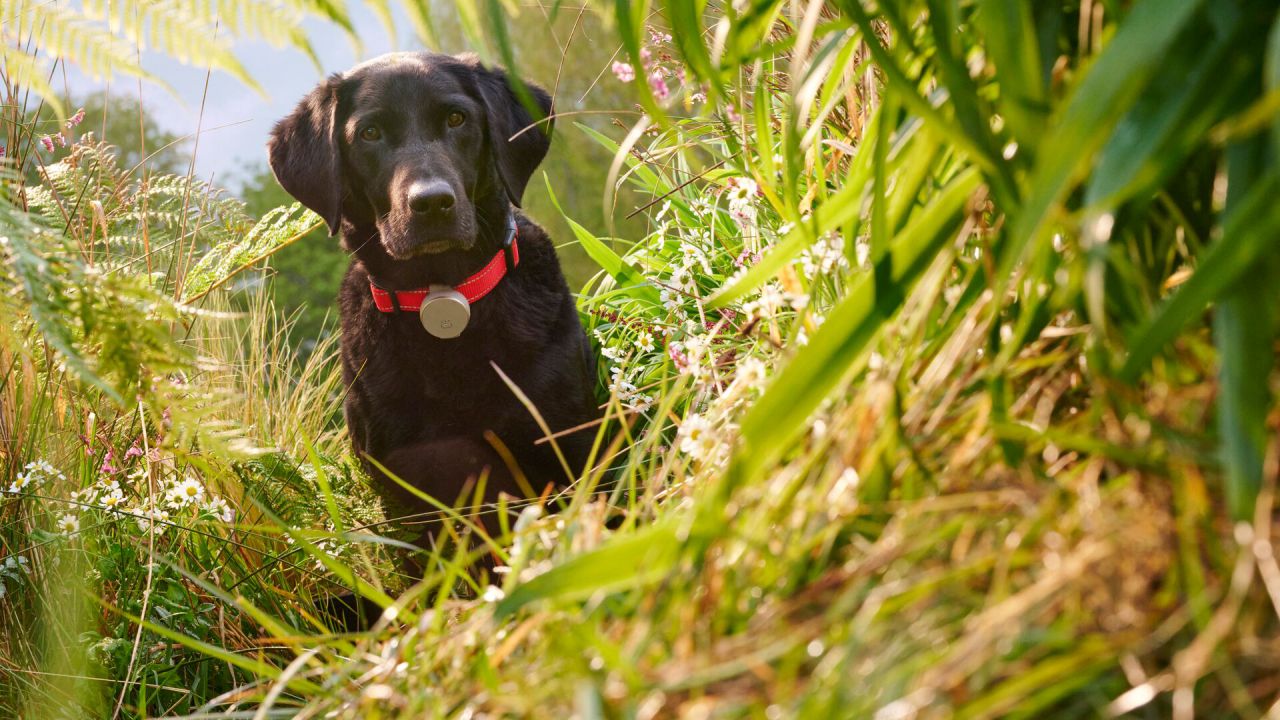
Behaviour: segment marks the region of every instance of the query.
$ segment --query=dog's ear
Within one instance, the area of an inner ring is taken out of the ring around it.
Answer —
[[[486,109],[489,140],[497,169],[512,204],[519,208],[524,190],[534,171],[544,158],[549,148],[552,129],[552,99],[545,89],[531,83],[523,84],[537,105],[539,116],[534,117],[511,86],[512,81],[504,70],[491,69],[475,64],[474,69],[480,94]]]
[[[305,206],[320,215],[327,224],[331,235],[338,234],[341,218],[343,184],[336,123],[337,93],[341,80],[341,75],[334,75],[321,83],[301,101],[293,112],[274,126],[268,145],[270,167],[283,188]]]

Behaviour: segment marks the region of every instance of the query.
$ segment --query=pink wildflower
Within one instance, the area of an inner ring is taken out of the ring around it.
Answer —
[[[46,151],[51,153],[55,150],[52,138],[47,135],[40,138],[40,141]]]
[[[64,126],[68,129],[71,129],[79,125],[85,119],[85,111],[82,107],[72,117],[68,119]]]
[[[673,361],[677,368],[681,370],[685,369],[689,364],[688,356],[684,353],[679,345],[674,343],[667,344],[667,351],[669,356]]]
[[[633,66],[628,63],[620,62],[614,62],[612,66],[612,71],[620,82],[630,82],[634,80],[635,76],[635,72]]]
[[[118,471],[111,462],[114,460],[114,453],[112,448],[108,446],[104,454],[103,461],[99,469],[100,473],[114,474]]]
[[[136,443],[127,450],[124,456],[126,460],[135,457],[142,456],[144,453]]]
[[[656,68],[649,74],[648,79],[650,87],[656,99],[660,101],[666,100],[669,95],[669,89],[667,85],[661,68]]]

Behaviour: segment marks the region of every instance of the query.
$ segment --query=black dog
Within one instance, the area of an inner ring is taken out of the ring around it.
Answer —
[[[268,145],[272,170],[283,187],[340,234],[353,259],[340,289],[341,357],[348,393],[344,410],[353,447],[384,496],[390,518],[432,512],[368,461],[370,457],[406,482],[446,503],[455,502],[468,480],[487,472],[487,501],[501,491],[522,497],[520,473],[536,491],[570,479],[532,416],[495,371],[494,364],[524,392],[554,433],[589,424],[600,415],[594,394],[595,363],[552,245],[543,230],[518,212],[524,188],[549,148],[550,120],[536,123],[509,85],[507,75],[469,58],[422,52],[385,55],[325,80],[275,127]],[[582,471],[595,435],[592,428],[556,439],[574,474]],[[546,119],[551,115],[551,98],[542,88],[526,85]],[[516,469],[503,460],[502,446],[514,457]],[[438,309],[417,312],[420,301]]]

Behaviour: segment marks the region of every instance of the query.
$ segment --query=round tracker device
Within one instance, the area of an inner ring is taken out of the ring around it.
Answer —
[[[427,296],[423,301],[419,309],[420,321],[426,331],[433,336],[444,339],[454,338],[461,334],[469,322],[470,314],[470,304],[464,295],[448,285],[431,285]]]

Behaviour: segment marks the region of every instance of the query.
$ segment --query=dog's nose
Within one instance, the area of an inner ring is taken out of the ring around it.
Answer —
[[[422,215],[431,214],[446,214],[452,211],[456,200],[453,190],[444,180],[415,181],[408,190],[408,203],[410,208],[414,213]]]

